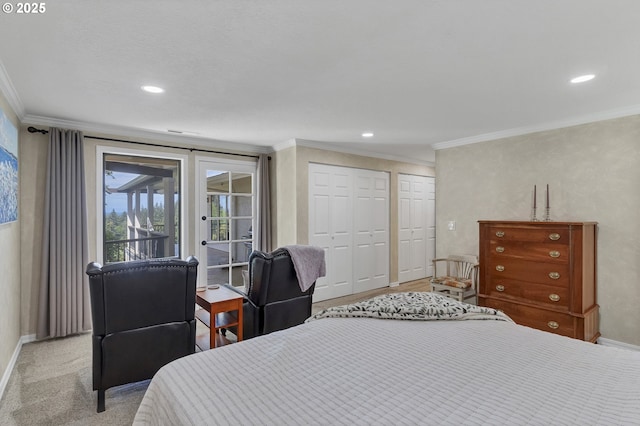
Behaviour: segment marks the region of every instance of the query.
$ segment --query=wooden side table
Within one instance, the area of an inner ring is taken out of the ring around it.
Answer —
[[[237,341],[241,341],[243,337],[243,296],[221,285],[218,289],[204,289],[196,292],[196,303],[203,309],[196,310],[195,316],[210,329],[209,333],[196,337],[196,344],[202,350],[206,350],[222,346],[231,343],[227,338],[219,333],[219,329],[237,326]]]

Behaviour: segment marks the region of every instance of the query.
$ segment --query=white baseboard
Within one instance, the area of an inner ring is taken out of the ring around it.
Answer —
[[[35,342],[37,340],[36,338],[36,334],[32,334],[30,335],[26,335],[22,336],[20,340],[23,345],[29,343]]]
[[[5,390],[18,358],[21,349],[24,344],[32,342],[36,340],[36,334],[21,336],[17,344],[13,354],[5,370],[0,383],[0,399],[2,399]]]
[[[389,285],[389,287],[395,287],[399,286],[399,282],[395,281],[397,282],[391,282]]]
[[[640,351],[640,346],[630,344],[613,340],[600,337],[599,339],[598,337],[597,343],[602,345],[605,346],[615,347],[629,350]]]

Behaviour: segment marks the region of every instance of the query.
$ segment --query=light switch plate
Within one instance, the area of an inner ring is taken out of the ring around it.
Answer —
[[[449,231],[455,231],[456,227],[456,222],[454,221],[448,221],[447,223],[447,227]]]

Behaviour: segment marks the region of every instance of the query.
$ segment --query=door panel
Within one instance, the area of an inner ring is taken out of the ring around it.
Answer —
[[[357,262],[354,266],[357,273],[354,285],[354,292],[360,292],[383,287],[389,285],[389,246],[388,242],[389,216],[389,196],[388,185],[389,177],[388,173],[354,169],[360,184],[356,190],[359,208],[355,212],[354,220],[358,225],[358,231],[355,235],[355,246],[358,253]]]
[[[352,193],[351,176],[343,170],[339,170],[326,166],[309,164],[309,244],[321,247],[325,250],[326,276],[317,280],[314,295],[314,301],[324,300],[347,295],[353,293],[352,270],[352,221],[351,216],[344,213],[352,211]]]
[[[198,255],[199,260],[198,285],[230,283],[235,286],[243,286],[242,270],[248,270],[248,258],[253,246],[253,237],[252,232],[255,222],[255,163],[211,161],[201,158],[197,162],[197,198],[200,202],[198,212],[200,251]]]
[[[434,178],[428,177],[400,174],[398,178],[398,188],[399,246],[398,273],[399,283],[424,278],[432,274],[432,260],[435,253],[435,217]]]

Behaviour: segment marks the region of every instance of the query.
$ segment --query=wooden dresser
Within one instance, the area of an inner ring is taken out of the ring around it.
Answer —
[[[593,342],[599,337],[599,308],[596,302],[596,254],[597,222],[527,222],[505,221],[479,221],[480,277],[478,301],[479,305],[499,309],[511,317],[516,323],[570,337]]]

